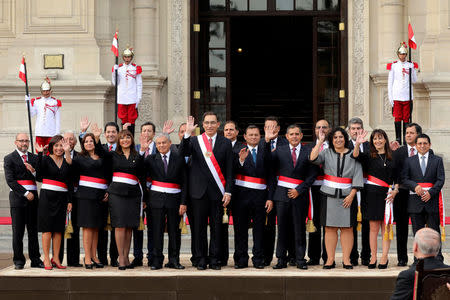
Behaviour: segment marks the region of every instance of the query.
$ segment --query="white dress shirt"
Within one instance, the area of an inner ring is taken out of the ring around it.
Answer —
[[[301,149],[301,144],[299,144],[294,148],[296,148],[295,155],[296,153],[296,157],[298,160],[299,153]],[[289,145],[291,154],[292,156],[292,151],[294,147],[290,144]]]

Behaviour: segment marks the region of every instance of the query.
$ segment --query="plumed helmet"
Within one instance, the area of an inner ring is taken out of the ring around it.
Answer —
[[[124,48],[123,54],[121,55],[125,56],[129,56],[134,57],[134,53],[133,48],[130,48],[128,44],[125,50]]]
[[[50,80],[47,76],[44,81],[42,83],[40,87],[41,91],[46,91],[51,90],[51,85]]]
[[[406,54],[408,53],[408,49],[406,44],[405,42],[401,42],[399,48],[397,50],[397,54]]]

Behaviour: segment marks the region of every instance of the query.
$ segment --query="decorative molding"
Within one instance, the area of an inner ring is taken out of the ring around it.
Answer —
[[[184,117],[183,102],[185,98],[183,93],[185,84],[183,76],[185,66],[184,65],[184,53],[183,14],[183,0],[172,0],[171,3],[171,41],[170,39],[171,46],[171,52],[170,54],[172,71],[169,78],[171,78],[171,91],[173,102],[174,100],[172,113],[174,117],[179,116]]]
[[[364,35],[364,28],[365,24],[364,15],[364,9],[365,1],[359,0],[352,2],[353,8],[352,15],[353,21],[352,58],[353,103],[353,110],[352,115],[363,116],[364,114],[364,101],[365,97],[364,86],[364,66],[365,62]]]
[[[393,121],[394,119],[392,113],[392,107],[389,100],[388,94],[388,90],[385,88],[383,88],[382,91],[382,95],[383,95],[382,99],[383,107],[383,121]]]
[[[27,34],[34,33],[32,34],[41,33],[47,34],[50,33],[88,33],[88,0],[65,0],[69,1],[65,11],[54,11],[50,5],[52,1],[40,0],[41,1],[31,0],[25,0],[25,22],[24,33]],[[46,7],[44,12],[43,6]],[[60,6],[57,7],[61,10]]]
[[[14,37],[15,35],[15,2],[14,0],[11,0],[7,1],[1,1],[0,4],[0,37]]]
[[[140,132],[140,128],[139,130],[141,124],[150,120],[154,120],[153,109],[153,97],[154,99],[153,91],[148,85],[143,91],[142,95],[142,99],[139,105],[139,116],[137,120],[136,124],[138,128],[135,130]]]

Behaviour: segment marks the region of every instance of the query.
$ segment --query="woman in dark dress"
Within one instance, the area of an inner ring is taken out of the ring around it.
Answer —
[[[72,166],[75,173],[80,177],[79,186],[76,195],[78,203],[77,225],[83,228],[83,245],[85,252],[84,262],[86,269],[92,269],[94,266],[98,268],[104,268],[96,255],[98,242],[98,232],[99,228],[103,228],[105,225],[102,208],[102,202],[107,200],[105,198],[106,190],[108,186],[106,162],[104,158],[100,155],[102,147],[99,141],[100,137],[101,131],[95,123],[92,127],[93,133],[89,133],[84,136],[81,142],[82,151],[72,161]]]
[[[70,161],[70,144],[60,135],[56,135],[50,141],[48,148],[49,156],[43,155],[43,147],[36,144],[36,150],[38,153],[38,161],[36,170],[38,178],[42,179],[42,184],[40,192],[38,208],[38,231],[42,233],[42,244],[44,255],[44,265],[46,270],[51,270],[53,265],[59,269],[65,269],[66,267],[61,265],[59,257],[62,235],[65,229],[66,212],[70,212],[72,208],[71,199],[72,190],[71,173],[70,167],[65,158],[67,156]],[[49,254],[51,242],[53,246],[53,258],[50,260]]]
[[[129,261],[129,255],[132,233],[132,229],[139,226],[140,216],[140,209],[145,190],[140,183],[145,183],[145,175],[143,159],[136,151],[132,134],[127,130],[122,130],[119,134],[116,151],[110,152],[113,174],[112,181],[108,189],[108,195],[111,220],[111,224],[115,229],[115,235],[119,258],[119,270],[124,270],[132,267]]]
[[[395,170],[388,138],[384,130],[380,129],[375,129],[370,136],[370,153],[360,152],[360,144],[364,143],[367,132],[358,133],[354,150],[352,155],[363,165],[363,169],[367,175],[368,179],[364,186],[364,193],[363,202],[361,203],[363,218],[369,220],[370,228],[370,236],[371,260],[368,267],[370,269],[375,269],[377,262],[377,239],[380,229],[384,236],[382,246],[382,256],[378,268],[383,269],[387,268],[388,262],[388,254],[390,246],[390,239],[387,233],[386,223],[391,223],[393,217],[391,214],[393,210],[392,203],[395,197],[398,193],[398,183],[393,189]]]

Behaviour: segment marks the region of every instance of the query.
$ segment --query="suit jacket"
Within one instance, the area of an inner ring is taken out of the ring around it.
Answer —
[[[24,195],[27,191],[24,187],[17,182],[17,180],[32,180],[36,181],[36,179],[31,172],[27,170],[23,162],[22,158],[15,149],[13,152],[4,157],[4,164],[5,178],[8,185],[12,191],[10,192],[9,197],[10,203],[10,207],[24,207],[27,205],[28,201]],[[36,169],[38,159],[37,155],[28,152],[28,162]],[[37,201],[37,191],[31,191],[34,194],[35,200],[32,201]]]
[[[221,194],[220,190],[211,173],[204,158],[204,153],[202,152],[196,136],[192,136],[188,138],[183,138],[181,145],[181,152],[183,157],[191,156],[189,171],[189,194],[191,198],[200,199],[206,192],[208,187],[212,187],[217,194]],[[218,163],[226,181],[225,188],[225,192],[230,193],[232,192],[233,184],[233,159],[231,141],[218,134],[214,144],[213,153]]]
[[[239,141],[236,141],[233,147],[232,148],[233,153],[239,155],[240,150],[245,147],[246,147],[246,144],[243,143]]]
[[[311,150],[309,147],[302,145],[297,160],[295,167],[293,165],[292,156],[289,144],[275,148],[277,149],[271,154],[273,169],[277,175],[297,179],[303,180],[303,183],[299,184],[296,188],[300,195],[298,196],[306,196],[317,175],[317,168],[312,167],[309,159],[309,155]],[[270,192],[269,199],[276,201],[288,202],[294,200],[287,197],[288,188],[276,185],[274,193]],[[267,143],[269,148],[270,150],[270,143]]]
[[[393,300],[400,300],[413,299],[413,294],[415,274],[417,262],[414,262],[409,269],[403,271],[399,273],[396,283],[395,289],[393,294],[390,299]],[[424,259],[424,270],[429,270],[443,268],[449,267],[441,261],[435,257],[428,257]]]
[[[423,175],[420,167],[419,156],[417,155],[407,158],[405,161],[404,167],[402,171],[402,182],[407,189],[413,192],[418,183],[433,183],[433,187],[428,190],[432,199],[426,202],[422,201],[418,195],[414,194],[415,195],[410,194],[408,204],[408,213],[420,213],[424,208],[427,213],[439,213],[439,194],[445,182],[445,172],[442,158],[433,154],[429,153],[425,175]]]
[[[401,179],[402,181],[402,177],[401,173],[404,167],[405,160],[409,157],[408,148],[405,144],[393,152],[393,160],[395,164],[395,168],[396,172],[395,177],[396,175],[396,182],[400,183],[400,188],[406,189],[406,187],[402,185]],[[432,150],[433,149],[429,149],[430,154],[434,154]]]
[[[363,143],[363,152],[365,153],[369,153],[370,151],[370,143],[367,141]],[[348,148],[353,151],[354,147],[354,145],[352,141],[350,139],[348,146],[349,146]]]
[[[176,152],[171,151],[170,154],[168,164],[167,174],[165,174],[163,160],[160,153],[158,153],[147,156],[144,162],[147,175],[153,180],[163,182],[179,184],[181,188],[181,193],[173,194],[154,191],[150,190],[149,205],[152,208],[176,208],[181,204],[186,205],[186,185],[187,181],[186,164],[183,156]]]

